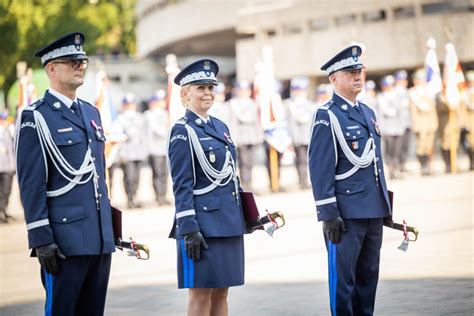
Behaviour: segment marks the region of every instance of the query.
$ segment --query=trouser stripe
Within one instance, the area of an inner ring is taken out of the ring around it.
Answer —
[[[186,252],[184,240],[181,240],[181,250],[183,269],[183,274],[184,288],[188,288],[188,276],[189,272],[188,267],[188,257]]]
[[[329,278],[329,290],[331,311],[333,316],[336,316],[336,302],[337,282],[337,269],[336,262],[337,264],[336,249],[336,245],[329,241],[328,242],[328,256]]]
[[[49,273],[43,270],[45,277],[46,300],[45,309],[45,316],[51,316],[52,314],[53,284],[53,276]]]

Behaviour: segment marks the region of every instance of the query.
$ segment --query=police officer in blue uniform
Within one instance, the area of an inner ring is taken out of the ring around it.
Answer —
[[[16,148],[17,171],[20,191],[27,226],[29,247],[38,258],[41,266],[41,277],[46,293],[45,315],[103,315],[111,262],[111,254],[115,249],[111,213],[105,180],[104,138],[99,112],[94,106],[76,97],[76,89],[83,84],[88,58],[83,50],[84,35],[76,32],[66,35],[37,52],[35,56],[40,57],[50,82],[50,86],[43,98],[23,110],[17,121]]]
[[[366,105],[359,102],[356,98],[363,87],[361,72],[363,65],[359,58],[363,50],[357,45],[352,45],[343,50],[320,68],[327,73],[335,91],[331,100],[316,111],[312,128],[309,152],[309,168],[318,219],[323,222],[323,230],[328,253],[330,304],[332,315],[373,315],[376,289],[378,280],[380,253],[382,238],[383,218],[391,214],[380,149],[381,135],[374,112]]]
[[[187,109],[184,117],[178,120],[172,128],[169,139],[168,152],[169,167],[172,178],[176,212],[173,227],[169,236],[176,239],[178,259],[178,288],[189,288],[188,315],[227,315],[227,303],[228,287],[242,285],[244,281],[244,246],[243,235],[246,231],[239,195],[240,186],[236,171],[236,149],[227,126],[220,120],[207,114],[214,102],[214,87],[217,83],[216,78],[219,69],[217,63],[209,59],[203,59],[194,62],[187,66],[175,77],[174,82],[181,86],[181,101]]]

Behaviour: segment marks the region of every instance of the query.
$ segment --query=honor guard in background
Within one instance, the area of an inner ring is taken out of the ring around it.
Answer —
[[[412,128],[416,138],[416,153],[420,163],[422,175],[428,175],[431,173],[430,168],[430,159],[433,152],[435,136],[436,131],[438,127],[438,121],[435,100],[429,92],[426,82],[426,73],[423,69],[419,69],[414,72],[412,77],[414,85],[409,91],[410,108],[412,120]]]
[[[401,171],[404,172],[405,168],[406,161],[411,150],[411,126],[412,122],[410,109],[409,104],[408,84],[408,73],[404,70],[399,70],[394,74],[395,84],[394,88],[397,95],[398,100],[402,113],[402,123],[405,129],[402,136],[402,140],[401,157],[400,155]]]
[[[209,114],[219,119],[229,126],[231,121],[231,111],[229,102],[226,102],[225,87],[224,83],[220,82],[214,89],[215,95],[214,104],[210,110],[209,109]]]
[[[144,116],[146,129],[146,143],[148,147],[148,155],[149,162],[152,172],[152,181],[157,203],[160,205],[166,205],[170,203],[166,200],[168,171],[166,159],[166,146],[170,128],[169,123],[169,114],[166,108],[166,92],[162,89],[160,89],[149,99],[148,104],[149,109],[144,112]]]
[[[329,84],[321,84],[317,86],[316,91],[315,97],[316,107],[322,106],[323,105],[327,103],[332,97],[333,89],[332,91],[332,86]]]
[[[234,140],[238,149],[238,154],[239,172],[242,186],[245,190],[252,191],[252,169],[255,162],[256,154],[256,149],[263,144],[263,131],[259,121],[259,109],[255,102],[251,97],[251,87],[248,81],[242,80],[235,83],[233,91],[233,98],[230,99],[231,114],[231,124],[230,128],[234,136]]]
[[[378,105],[376,89],[376,85],[374,81],[370,80],[369,80],[364,83],[364,95],[359,97],[363,103],[370,107],[374,112],[377,116],[378,110]]]
[[[463,142],[464,140],[463,148],[465,149],[469,156],[470,165],[469,170],[474,170],[474,71],[472,70],[467,72],[466,71],[467,91],[463,104],[464,126],[464,133]]]
[[[457,152],[461,133],[461,129],[464,119],[462,116],[463,112],[461,103],[451,107],[448,103],[445,95],[441,93],[436,95],[436,111],[438,119],[438,132],[440,141],[442,158],[445,164],[445,173],[451,173],[451,148],[453,147],[455,152]],[[450,112],[452,112],[452,116],[450,119]]]
[[[51,86],[45,93],[44,97],[23,110],[17,121],[16,146],[16,164],[21,198],[24,209],[29,246],[41,265],[41,277],[46,293],[45,315],[103,315],[111,262],[111,254],[115,249],[111,211],[106,186],[104,150],[105,139],[98,108],[76,97],[76,89],[83,84],[88,58],[83,50],[84,35],[80,33],[70,33],[40,50],[35,55],[41,59]]]
[[[381,87],[382,91],[377,95],[378,109],[378,115],[380,128],[384,137],[383,150],[386,162],[389,168],[390,178],[395,179],[400,176],[401,168],[402,142],[406,127],[404,113],[402,109],[402,105],[394,88],[394,77],[390,75],[382,78],[381,83]]]
[[[0,112],[0,217],[0,221],[5,223],[13,217],[6,213],[11,192],[15,168],[13,149],[13,143],[12,130],[10,127],[10,123],[8,120],[8,113],[4,112]]]
[[[121,143],[118,154],[118,160],[121,164],[124,176],[124,185],[127,197],[129,208],[138,208],[142,205],[136,200],[136,196],[140,179],[140,171],[142,162],[147,158],[147,151],[146,136],[144,128],[145,123],[142,113],[138,112],[133,93],[127,93],[122,102],[122,113],[118,114],[117,122],[123,132],[126,136],[126,140]]]
[[[181,86],[180,96],[186,109],[185,116],[177,121],[170,132],[168,155],[175,199],[176,213],[170,237],[176,239],[178,259],[178,288],[189,288],[188,315],[228,315],[227,303],[228,287],[242,285],[244,281],[244,244],[243,235],[246,231],[239,195],[240,187],[237,175],[236,152],[235,143],[227,126],[217,118],[208,115],[208,110],[212,107],[214,99],[213,87],[217,84],[216,77],[219,69],[217,63],[209,59],[194,61],[175,76],[174,82]]]
[[[290,83],[290,98],[285,100],[284,104],[288,113],[288,122],[290,132],[293,142],[295,153],[295,162],[299,179],[299,185],[301,189],[309,188],[307,162],[307,152],[312,122],[312,115],[316,108],[315,103],[309,100],[307,91],[309,80],[307,77],[294,77]]]
[[[332,315],[373,315],[379,272],[380,251],[382,243],[383,218],[391,215],[388,193],[385,180],[380,142],[381,135],[375,114],[369,107],[355,99],[363,87],[361,72],[363,66],[360,57],[362,50],[359,45],[353,45],[343,50],[325,64],[321,69],[327,73],[335,91],[331,101],[318,109],[314,117],[309,152],[309,168],[318,220],[323,222],[323,231],[328,253],[330,304]]]

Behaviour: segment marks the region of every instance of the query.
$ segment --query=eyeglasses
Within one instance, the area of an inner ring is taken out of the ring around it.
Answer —
[[[88,65],[89,60],[87,59],[68,59],[64,60],[54,60],[53,63],[68,64],[74,69],[81,69],[79,68],[85,69],[89,66]]]

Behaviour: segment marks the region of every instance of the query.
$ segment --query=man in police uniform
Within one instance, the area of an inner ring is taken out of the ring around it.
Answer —
[[[394,80],[393,76],[390,75],[382,77],[381,84],[382,91],[377,95],[379,125],[384,136],[383,148],[389,170],[390,178],[395,179],[399,177],[401,172],[402,150],[402,137],[405,132],[405,117],[402,109],[402,105],[394,88]]]
[[[141,204],[137,201],[136,196],[139,187],[141,163],[146,160],[147,154],[146,136],[144,128],[144,119],[142,114],[137,109],[137,105],[135,102],[135,96],[131,93],[127,93],[123,99],[122,104],[123,111],[119,115],[117,119],[117,124],[125,135],[125,140],[121,143],[119,148],[118,157],[124,176],[123,180],[128,202],[128,208],[140,208]]]
[[[405,70],[399,70],[394,74],[395,84],[394,88],[397,96],[398,101],[401,106],[402,116],[403,118],[401,123],[404,128],[404,132],[402,136],[401,161],[401,171],[404,172],[405,168],[406,161],[410,152],[411,144],[411,115],[409,106],[408,83],[407,79],[408,75]]]
[[[11,124],[8,120],[8,113],[0,111],[0,222],[7,223],[9,219],[13,219],[11,215],[7,214],[7,209],[12,186],[15,168],[13,149],[13,143],[12,132],[10,128]]]
[[[105,181],[104,138],[99,112],[95,107],[76,97],[76,89],[83,84],[88,58],[82,48],[84,35],[76,32],[66,35],[37,52],[35,56],[40,57],[50,82],[50,87],[45,93],[44,97],[25,109],[17,120],[16,154],[19,185],[27,226],[29,247],[33,250],[32,254],[37,256],[41,265],[41,277],[46,293],[45,315],[103,315],[111,261],[111,253],[115,250],[111,211]]]
[[[234,97],[229,100],[232,112],[230,129],[238,149],[238,161],[240,177],[243,189],[251,192],[252,184],[252,168],[255,162],[256,150],[258,146],[263,144],[263,131],[259,121],[259,109],[256,103],[251,97],[251,89],[249,81],[241,80],[236,83],[233,91]]]
[[[330,303],[332,315],[373,315],[376,289],[378,281],[380,253],[382,238],[383,218],[391,215],[388,193],[386,185],[380,148],[381,137],[377,121],[373,111],[366,105],[355,100],[364,85],[361,76],[362,63],[359,58],[362,52],[361,46],[353,45],[343,50],[321,67],[327,73],[335,91],[331,101],[317,110],[313,123],[309,153],[309,168],[318,219],[323,222],[323,231],[328,252]]]
[[[288,113],[289,123],[289,127],[295,152],[295,162],[299,179],[299,185],[301,189],[307,189],[309,186],[307,172],[307,152],[309,141],[309,135],[311,130],[312,114],[316,108],[315,104],[308,99],[307,95],[307,91],[309,80],[307,77],[296,77],[291,79],[290,86],[290,98],[285,100],[284,104]]]
[[[160,89],[150,98],[148,103],[149,109],[144,112],[144,116],[146,127],[146,143],[148,147],[149,156],[148,157],[151,169],[152,170],[153,186],[155,192],[156,200],[159,205],[165,205],[170,204],[166,198],[167,188],[168,171],[166,159],[166,146],[170,128],[169,123],[169,114],[166,108],[166,94],[164,90]]]

